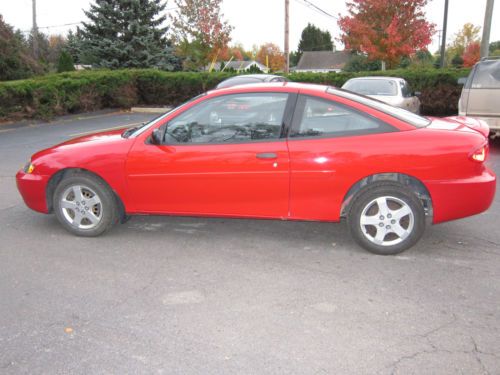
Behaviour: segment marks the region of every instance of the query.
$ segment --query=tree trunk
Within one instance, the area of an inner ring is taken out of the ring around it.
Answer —
[[[381,70],[384,71],[386,70],[386,63],[385,61],[381,61]]]

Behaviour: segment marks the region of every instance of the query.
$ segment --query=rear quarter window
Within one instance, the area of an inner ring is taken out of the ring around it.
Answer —
[[[471,85],[471,89],[500,89],[500,60],[489,61],[487,60],[479,63],[476,67]]]

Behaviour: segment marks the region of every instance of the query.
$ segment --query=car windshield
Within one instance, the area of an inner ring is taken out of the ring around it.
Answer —
[[[416,127],[427,127],[431,122],[429,119],[415,114],[404,109],[392,106],[381,101],[347,91],[330,87],[326,91],[330,94],[340,96],[357,102],[380,111]]]
[[[182,108],[193,101],[194,101],[201,97],[206,95],[206,92],[195,97],[167,112],[137,127],[128,129],[121,135],[126,138],[137,136],[142,133],[146,130],[172,113]]]
[[[367,95],[392,96],[397,96],[397,85],[396,81],[392,80],[380,79],[355,79],[353,80],[349,80],[343,87],[344,89],[352,91],[360,94]]]

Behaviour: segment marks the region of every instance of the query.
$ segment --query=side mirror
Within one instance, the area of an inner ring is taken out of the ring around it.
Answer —
[[[462,77],[458,79],[457,83],[461,85],[465,85],[467,81],[467,77]]]
[[[419,91],[415,91],[414,94],[414,96],[419,97],[421,96],[421,92]]]
[[[163,139],[164,135],[164,131],[160,128],[155,128],[157,129],[154,129],[151,135],[151,143],[155,145],[159,145],[162,144]]]

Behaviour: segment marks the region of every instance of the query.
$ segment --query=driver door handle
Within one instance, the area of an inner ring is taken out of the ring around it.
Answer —
[[[257,158],[262,159],[277,159],[277,155],[278,154],[270,152],[272,153],[257,153],[256,156]]]

